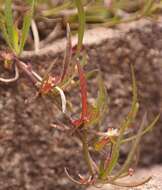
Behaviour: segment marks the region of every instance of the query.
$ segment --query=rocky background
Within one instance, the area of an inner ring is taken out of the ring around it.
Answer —
[[[50,100],[39,98],[29,104],[25,100],[34,96],[36,92],[29,80],[22,74],[20,79],[15,83],[11,85],[0,84],[0,132],[1,136],[0,153],[0,190],[50,190],[59,189],[57,190],[81,189],[81,187],[76,186],[67,179],[64,171],[64,167],[68,167],[71,173],[76,173],[84,170],[84,163],[81,158],[79,144],[77,140],[58,132],[49,126],[54,122],[58,112]],[[119,126],[122,119],[128,111],[131,103],[131,80],[129,63],[134,64],[139,93],[140,111],[137,122],[137,128],[144,113],[147,112],[147,117],[149,123],[162,109],[162,25],[158,22],[142,19],[129,24],[123,24],[118,27],[113,29],[99,28],[88,31],[85,35],[85,44],[89,57],[89,67],[95,68],[99,65],[103,73],[105,83],[109,97],[109,112],[104,125],[108,127],[114,127]],[[155,129],[144,137],[141,144],[141,149],[140,166],[151,166],[155,164],[161,164],[162,160],[162,119],[161,117]],[[65,46],[65,39],[61,39],[40,50],[39,55],[32,52],[24,52],[21,59],[32,63],[32,65],[38,72],[42,73],[49,63],[53,61],[56,56],[60,57],[60,63]],[[129,150],[123,148],[122,155],[124,158]],[[0,73],[4,72],[0,65]],[[77,40],[74,36],[73,43]],[[7,76],[7,73],[1,74]]]

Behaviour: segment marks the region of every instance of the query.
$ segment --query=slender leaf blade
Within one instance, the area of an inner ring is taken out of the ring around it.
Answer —
[[[31,0],[30,3],[30,7],[31,5],[30,9],[29,9],[24,17],[23,25],[22,30],[22,36],[20,42],[20,46],[19,55],[23,50],[24,46],[27,39],[30,27],[33,14],[34,8],[35,0]]]
[[[126,130],[134,120],[138,110],[139,105],[137,101],[137,88],[136,81],[135,77],[134,70],[133,66],[131,65],[132,82],[133,96],[132,100],[132,104],[130,112],[128,114],[127,118],[124,120],[120,129],[120,134],[117,140],[116,144],[113,144],[112,151],[111,159],[109,164],[105,170],[104,175],[103,173],[103,178],[105,178],[108,174],[112,172],[112,171],[116,165],[119,157],[120,147],[121,144],[123,139],[124,134]]]
[[[14,25],[13,21],[12,6],[12,0],[5,0],[5,8],[4,12],[5,14],[6,28],[9,38],[10,42],[10,45],[11,43],[13,47],[14,45],[14,36],[13,38],[14,34],[13,25]]]
[[[82,48],[84,34],[85,28],[85,19],[86,21],[85,15],[84,6],[83,8],[82,0],[75,0],[76,6],[78,10],[79,27],[78,34],[78,41],[77,50],[77,54],[79,53]]]
[[[135,140],[129,153],[127,158],[122,167],[118,172],[113,179],[113,181],[116,179],[126,171],[127,171],[129,167],[131,162],[132,162],[132,159],[135,153],[139,143],[141,139],[143,130],[145,126],[146,120],[146,114],[145,114],[142,121],[141,125]]]

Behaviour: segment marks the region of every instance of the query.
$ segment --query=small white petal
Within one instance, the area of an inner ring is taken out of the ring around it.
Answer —
[[[109,128],[111,129],[107,129],[109,130],[105,133],[108,137],[119,136],[119,132],[118,129]]]

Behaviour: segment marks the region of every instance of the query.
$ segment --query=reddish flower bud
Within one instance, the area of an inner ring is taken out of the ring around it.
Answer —
[[[49,76],[47,79],[47,80],[44,81],[41,88],[41,92],[44,94],[46,94],[50,92],[57,83],[58,82],[58,78],[56,77]]]

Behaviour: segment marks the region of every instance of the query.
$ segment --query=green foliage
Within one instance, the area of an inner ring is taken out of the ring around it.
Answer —
[[[8,38],[10,42],[12,45],[13,46],[14,46],[15,40],[15,36],[14,31],[15,31],[13,27],[13,23],[12,8],[12,0],[6,0],[5,3],[5,8],[4,13],[5,11],[6,25],[6,30],[8,34]]]
[[[0,24],[0,29],[6,42],[10,48],[16,55],[20,55],[23,49],[28,36],[30,25],[32,19],[34,7],[35,2],[34,0],[30,0],[28,1],[29,11],[28,9],[24,17],[23,26],[21,31],[21,35],[19,35],[19,30],[14,22],[14,19],[12,9],[12,0],[7,0],[4,2],[5,6],[4,13],[1,13],[0,16],[0,20],[1,26]]]
[[[95,134],[100,137],[95,144],[95,150],[100,153],[106,146],[110,147],[109,156],[104,160],[102,157],[99,164],[95,163],[90,155],[88,141],[89,143],[89,138],[88,134],[90,134],[92,129],[96,124],[100,124],[101,119],[104,114],[107,107],[107,94],[100,74],[98,78],[99,84],[99,91],[98,96],[95,107],[90,104],[90,110],[87,104],[87,86],[83,69],[81,69],[79,65],[80,84],[82,101],[82,111],[81,118],[72,122],[77,131],[80,129],[79,135],[83,144],[83,154],[91,177],[87,179],[81,179],[77,181],[71,177],[66,169],[66,172],[68,176],[73,182],[77,182],[79,184],[95,184],[95,185],[108,183],[117,185],[121,186],[130,187],[141,185],[147,182],[151,179],[150,177],[138,182],[132,182],[129,184],[125,183],[121,183],[117,181],[124,176],[129,175],[129,170],[131,166],[142,136],[152,129],[155,125],[159,118],[159,114],[145,129],[146,121],[146,113],[144,116],[138,131],[136,135],[133,135],[129,137],[125,138],[125,135],[128,135],[131,127],[135,120],[139,107],[137,95],[137,88],[135,76],[133,67],[131,64],[132,82],[132,89],[133,95],[131,108],[127,116],[123,121],[120,127],[116,129],[108,129],[108,131],[104,133],[98,132],[96,130]],[[122,144],[132,141],[132,146],[126,160],[122,166],[117,170],[116,169],[120,156],[120,152]]]
[[[110,27],[115,26],[121,23],[128,22],[139,19],[142,17],[146,17],[147,16],[151,17],[158,16],[159,10],[161,10],[162,6],[162,1],[146,0],[110,0],[106,1],[100,0],[101,1],[86,0],[82,0],[82,6],[83,4],[85,14],[84,15],[84,19],[87,25],[91,27],[95,25]],[[75,29],[81,26],[77,24],[78,22],[78,17],[82,16],[81,15],[80,13],[76,13],[75,9],[76,7],[75,0],[68,0],[70,1],[65,1],[60,5],[56,5],[53,9],[49,8],[49,10],[42,11],[42,15],[46,17],[60,18],[64,17],[63,22],[71,23],[70,24],[71,28]],[[69,14],[67,13],[69,10]]]
[[[82,0],[75,0],[76,6],[78,10],[78,17],[79,23],[78,36],[78,40],[77,53],[79,53],[81,51],[82,47],[83,39],[85,28],[85,14],[82,2]]]
[[[35,2],[34,0],[30,0],[29,2],[30,8],[25,15],[24,18],[22,30],[22,35],[20,40],[19,55],[23,50],[24,46],[28,36],[30,26],[33,14],[34,6]]]
[[[116,25],[124,20],[117,15],[118,9],[133,13],[133,20],[141,12],[139,17],[149,15],[155,10],[154,3],[152,0],[144,1],[142,5],[134,4],[129,1],[113,1],[112,6],[108,7],[105,6],[104,1],[88,1],[84,0],[64,1],[64,3],[42,13],[45,16],[60,16],[59,13],[64,10],[67,9],[73,10],[74,8],[78,11],[67,16],[66,20],[67,38],[67,42],[63,64],[62,74],[57,76],[52,76],[51,73],[54,63],[50,64],[43,77],[41,77],[31,69],[28,69],[27,65],[21,61],[20,61],[18,57],[22,52],[29,34],[30,25],[32,20],[35,4],[35,3],[39,1],[29,0],[26,1],[29,7],[25,14],[22,25],[21,34],[19,34],[19,30],[14,21],[12,6],[12,0],[6,0],[4,3],[4,9],[0,15],[0,28],[7,44],[13,54],[6,54],[0,55],[3,58],[9,61],[14,60],[17,68],[17,66],[33,81],[38,90],[38,95],[40,95],[53,98],[57,107],[61,110],[66,118],[69,122],[68,131],[77,136],[82,143],[83,155],[89,174],[89,178],[80,177],[78,181],[72,178],[65,168],[66,173],[70,180],[82,185],[95,185],[108,183],[123,186],[130,187],[137,186],[149,181],[150,177],[147,178],[140,182],[127,184],[118,182],[122,177],[129,175],[129,169],[131,166],[142,136],[153,129],[159,118],[159,114],[145,129],[146,121],[146,115],[145,113],[137,134],[130,133],[131,126],[135,121],[139,108],[137,87],[133,65],[131,65],[132,87],[132,94],[133,94],[131,107],[129,112],[119,127],[114,129],[109,129],[105,132],[100,132],[98,130],[102,123],[103,119],[108,111],[108,98],[107,91],[102,78],[101,72],[97,70],[86,73],[85,69],[86,61],[86,56],[84,52],[84,48],[83,40],[86,22],[89,23],[101,23],[107,26]],[[76,86],[80,86],[81,106],[81,111],[79,119],[73,120],[66,112],[66,104],[71,104],[66,98],[64,91],[68,89],[73,90]],[[98,95],[94,104],[90,104],[88,100],[88,89],[87,80],[95,75],[97,79],[98,85]],[[132,147],[123,165],[117,170],[118,163],[120,158],[120,152],[122,144],[132,142]],[[76,21],[78,28],[78,42],[76,47],[72,47],[70,26],[72,26]],[[107,155],[109,155],[105,158],[101,156],[100,162],[95,162],[91,156],[91,149],[99,154],[107,148],[108,148]],[[62,106],[61,107],[57,97],[60,94]],[[95,140],[93,144],[92,135]]]

